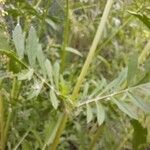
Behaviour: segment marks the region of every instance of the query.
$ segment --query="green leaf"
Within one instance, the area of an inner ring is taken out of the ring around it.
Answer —
[[[52,105],[56,110],[58,107],[59,102],[53,90],[50,90],[50,98]]]
[[[148,133],[147,128],[145,128],[141,125],[139,121],[135,120],[132,120],[130,121],[134,129],[132,141],[132,149],[135,150],[144,150],[147,148],[145,147],[147,142],[147,137]]]
[[[150,18],[148,17],[144,14],[136,13],[137,12],[128,11],[129,13],[136,17],[141,21],[150,29]]]
[[[67,51],[73,53],[82,57],[83,56],[78,50],[71,47],[67,47],[66,50]]]
[[[86,105],[87,113],[87,123],[89,123],[93,118],[92,110],[90,105],[88,104]]]
[[[81,97],[81,99],[85,99],[87,97],[89,89],[89,83],[87,81],[84,86],[83,90],[82,94],[83,93]]]
[[[28,38],[27,39],[26,48],[29,62],[32,67],[35,68],[36,57],[37,55],[37,51],[39,47],[38,38],[36,34],[36,32],[34,28],[35,27],[31,27],[29,31]]]
[[[29,94],[28,93],[28,98],[26,99],[31,99],[38,96],[40,93],[42,89],[44,82],[35,81],[34,85],[33,85],[31,90]]]
[[[53,73],[52,66],[50,60],[46,59],[45,64],[46,69],[47,73],[47,74],[52,85],[54,85],[53,78]]]
[[[48,18],[45,19],[45,20],[47,24],[49,24],[52,28],[54,30],[58,30],[58,27],[56,23],[52,20]]]
[[[112,98],[112,102],[113,102],[117,105],[119,109],[130,117],[134,119],[137,119],[138,118],[136,114],[130,107],[128,104],[122,101],[117,100],[116,98]]]
[[[135,53],[130,56],[128,66],[128,68],[127,81],[129,87],[132,83],[135,76],[137,72],[138,62],[138,55],[136,51]]]
[[[118,77],[108,84],[100,94],[100,95],[108,91],[109,90],[113,90],[114,91],[120,87],[120,86],[123,82],[124,81],[125,81],[127,74],[127,69],[126,68],[124,69],[119,73]]]
[[[136,105],[136,106],[140,108],[144,111],[146,112],[150,112],[150,106],[149,106],[145,103],[144,102],[144,101],[139,98],[131,93],[129,92],[128,91],[128,95],[130,98],[132,103]]]
[[[105,118],[105,112],[104,108],[101,103],[96,102],[97,114],[96,113],[97,117],[98,124],[99,126],[104,122]]]
[[[59,76],[60,72],[59,74],[60,68],[60,66],[58,62],[55,62],[53,66],[53,76],[55,84],[57,88],[58,90],[59,88]]]
[[[28,69],[30,70],[24,70],[20,73],[16,76],[18,76],[18,80],[31,80],[32,76],[33,76],[34,70],[32,69]]]
[[[37,55],[37,59],[40,67],[44,76],[46,76],[46,72],[45,63],[45,59],[46,59],[43,53],[41,44],[38,45]]]
[[[18,56],[22,59],[24,56],[24,50],[25,52],[24,43],[24,36],[22,32],[22,28],[21,28],[20,24],[17,24],[14,30],[13,31],[12,35],[13,39],[17,52]]]

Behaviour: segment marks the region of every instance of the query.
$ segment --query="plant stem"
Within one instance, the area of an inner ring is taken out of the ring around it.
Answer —
[[[89,146],[89,150],[93,150],[95,146],[96,142],[97,144],[98,138],[99,138],[101,133],[103,130],[103,126],[100,126],[99,126],[97,131],[96,129],[96,132]]]
[[[72,96],[72,100],[74,100],[78,95],[79,90],[81,85],[84,78],[87,73],[87,71],[92,60],[96,49],[99,41],[102,35],[102,33],[104,29],[107,19],[109,12],[113,3],[113,0],[108,0],[106,5],[105,8],[102,18],[99,25],[95,36],[91,47],[89,53],[85,62],[82,69],[77,82],[73,91]],[[68,117],[68,113],[64,112],[63,117],[61,121],[60,125],[58,129],[54,140],[52,145],[51,146],[51,150],[55,150],[56,149],[59,142],[60,137],[66,125]],[[65,59],[63,57],[62,63],[64,63]],[[67,34],[65,36],[67,37],[68,32],[67,30]],[[65,49],[66,45],[66,43],[64,46]],[[68,3],[68,0],[67,1]]]
[[[64,32],[63,37],[64,39],[62,49],[61,48],[62,53],[61,68],[61,72],[63,72],[66,64],[66,56],[67,58],[66,47],[68,46],[69,32],[69,0],[66,0],[66,14],[65,21]]]
[[[6,144],[4,136],[4,128],[5,125],[4,121],[5,123],[4,118],[4,106],[1,92],[0,95],[0,148],[1,150],[5,150],[5,144]]]
[[[20,87],[21,83],[16,80],[18,79],[14,78],[13,83],[12,90],[10,96],[10,107],[9,105],[8,112],[9,110],[6,123],[4,130],[4,138],[6,143],[8,138],[8,133],[10,129],[10,126],[14,111],[13,113],[13,111],[11,103],[12,105],[14,103],[14,99],[16,101],[18,97],[20,89]]]
[[[68,113],[66,112],[64,112],[60,122],[60,124],[56,133],[56,135],[52,144],[50,147],[50,150],[56,150],[58,143],[59,145],[59,140],[62,133],[66,125],[68,117]]]
[[[113,3],[113,0],[108,0],[106,5],[105,8],[102,18],[100,22],[95,36],[91,47],[89,51],[89,53],[83,66],[81,72],[79,76],[76,84],[73,91],[72,98],[74,100],[76,99],[81,86],[84,79],[87,73],[87,71],[89,67],[90,63],[91,63],[95,53],[97,47],[100,40],[102,36],[103,31],[105,27],[109,12],[110,12],[111,7]]]

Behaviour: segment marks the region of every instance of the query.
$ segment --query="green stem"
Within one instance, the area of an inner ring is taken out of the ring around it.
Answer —
[[[103,131],[103,126],[99,126],[97,131],[96,129],[96,132],[89,146],[89,150],[94,150],[95,146],[95,145],[97,142],[100,136],[102,131]]]
[[[11,120],[12,120],[14,112],[13,111],[12,105],[11,104],[14,104],[17,99],[19,94],[20,88],[21,83],[16,80],[18,79],[14,78],[13,83],[12,90],[10,95],[10,107],[7,109],[9,109],[8,112],[9,110],[6,123],[4,130],[4,138],[6,143],[8,138],[8,133],[10,129]]]
[[[79,90],[81,85],[84,78],[87,73],[87,71],[92,60],[96,49],[99,41],[102,35],[102,33],[104,29],[108,16],[110,10],[113,3],[113,0],[108,0],[106,6],[101,20],[99,25],[95,36],[91,47],[88,55],[84,65],[82,69],[77,82],[73,91],[72,96],[73,101],[78,95]],[[51,146],[51,150],[55,150],[56,149],[59,142],[60,137],[66,125],[68,117],[68,113],[65,112],[62,119],[59,127],[56,134],[53,144]],[[66,47],[66,46],[67,45],[63,46]],[[68,0],[67,1],[68,3]],[[66,36],[67,38],[67,35]],[[63,63],[63,60],[62,61]]]
[[[59,125],[58,130],[57,129],[56,135],[53,142],[50,147],[50,150],[56,150],[58,143],[59,145],[59,140],[62,133],[66,125],[68,117],[68,113],[66,112],[64,112]]]
[[[63,37],[64,39],[62,49],[62,53],[61,68],[61,72],[63,72],[66,64],[66,59],[67,55],[66,48],[68,44],[69,34],[69,0],[66,0],[66,16],[65,21],[64,32]]]
[[[4,134],[4,128],[5,124],[4,121],[5,123],[4,118],[4,106],[1,92],[0,95],[0,148],[1,150],[5,150],[5,146],[6,144]]]
[[[77,82],[73,91],[72,98],[74,101],[78,95],[78,93],[82,84],[83,81],[87,73],[89,66],[92,61],[93,58],[98,44],[102,36],[103,31],[105,27],[109,12],[110,12],[111,7],[113,3],[113,0],[108,0],[106,5],[105,8],[102,18],[100,22],[95,36],[91,47],[89,53],[83,66],[80,74],[78,78]]]

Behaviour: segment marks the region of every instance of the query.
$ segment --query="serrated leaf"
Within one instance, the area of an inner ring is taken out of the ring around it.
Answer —
[[[138,118],[135,112],[133,111],[132,110],[128,104],[122,101],[117,100],[114,98],[112,98],[112,102],[113,102],[117,105],[119,109],[130,117],[134,119],[137,119]]]
[[[52,85],[54,85],[53,78],[53,73],[52,66],[50,60],[46,59],[45,64],[47,74]]]
[[[30,81],[33,75],[34,71],[33,69],[28,69],[30,70],[24,70],[20,73],[16,76],[18,76],[18,80],[29,80]]]
[[[56,110],[58,107],[59,102],[53,90],[50,90],[50,98],[52,105]]]
[[[138,97],[133,95],[132,93],[128,93],[128,95],[130,98],[132,103],[136,105],[136,106],[140,108],[144,111],[146,112],[150,112],[150,106],[149,106],[145,103],[144,102],[144,101],[139,98]]]
[[[104,122],[105,118],[105,112],[104,108],[101,103],[96,102],[96,104],[97,114],[96,112],[98,124],[99,126]]]
[[[13,29],[13,34],[12,35],[13,39],[17,52],[18,56],[22,59],[24,56],[24,50],[25,52],[24,43],[24,36],[22,32],[22,28],[21,28],[20,24],[17,24],[14,30]]]
[[[59,76],[60,66],[58,62],[55,62],[53,66],[53,75],[55,84],[58,90],[59,86]]]
[[[87,122],[88,124],[91,120],[92,122],[93,116],[92,109],[90,105],[88,104],[86,104],[87,116]]]
[[[46,59],[42,50],[42,47],[40,43],[38,46],[37,55],[37,59],[40,67],[44,76],[46,76],[46,72],[45,63],[45,59]]]
[[[36,34],[36,29],[35,31],[34,27],[31,27],[29,31],[28,38],[27,39],[26,48],[29,62],[32,67],[35,67],[36,57],[39,44],[38,42],[38,38]]]
[[[138,62],[138,55],[136,51],[135,53],[130,56],[128,64],[128,69],[127,80],[128,86],[130,86],[137,72]]]

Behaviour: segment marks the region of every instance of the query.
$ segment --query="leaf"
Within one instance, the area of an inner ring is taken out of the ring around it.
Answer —
[[[145,128],[141,125],[139,121],[135,120],[132,120],[130,121],[134,129],[132,141],[132,149],[135,150],[144,150],[145,148],[145,146],[147,142],[147,137],[148,133],[147,128]]]
[[[77,50],[71,47],[67,47],[66,50],[67,51],[73,53],[82,57],[83,55]]]
[[[30,81],[33,75],[34,71],[33,69],[28,69],[30,70],[24,70],[20,73],[16,76],[18,76],[18,80],[29,80]]]
[[[130,117],[134,119],[137,119],[138,118],[136,114],[134,113],[136,112],[133,112],[129,105],[126,103],[122,101],[116,100],[116,98],[112,98],[112,102],[113,102],[117,105],[119,109]]]
[[[47,73],[47,74],[52,85],[54,85],[53,78],[53,73],[52,66],[50,60],[46,59],[45,64],[46,69]]]
[[[128,86],[131,85],[132,82],[137,72],[138,62],[138,55],[136,51],[135,53],[130,56],[128,64],[128,69],[127,80]]]
[[[136,13],[137,12],[128,11],[129,13],[136,17],[141,21],[150,29],[150,18],[148,17],[144,14]]]
[[[144,102],[144,101],[139,98],[138,97],[133,95],[132,93],[128,92],[128,96],[130,97],[132,103],[133,103],[138,107],[142,109],[142,110],[146,112],[150,112],[150,106],[149,106],[145,103]]]
[[[58,90],[59,86],[59,76],[60,66],[58,62],[55,62],[53,66],[53,76],[55,84]]]
[[[47,24],[48,24],[53,28],[51,29],[58,30],[58,26],[57,25],[53,20],[46,18],[45,20]]]
[[[12,35],[13,39],[17,52],[18,56],[22,59],[24,56],[24,50],[25,52],[24,43],[24,36],[22,32],[22,30],[20,24],[17,24],[14,30],[13,31]]]
[[[46,59],[43,53],[41,44],[38,44],[37,57],[38,62],[44,76],[46,76],[46,72],[45,63],[45,59]]]
[[[31,66],[35,68],[35,64],[36,60],[37,52],[39,45],[38,46],[39,42],[38,44],[38,38],[36,34],[36,32],[34,28],[35,27],[31,27],[29,31],[28,38],[27,39],[26,48],[29,62]]]
[[[56,110],[58,107],[59,102],[53,90],[50,90],[50,98],[52,105]]]
[[[88,104],[86,105],[87,113],[87,123],[89,123],[93,118],[92,110],[90,105]]]
[[[61,123],[61,121],[63,118],[63,114],[60,114],[58,119],[55,123],[53,120],[49,126],[50,129],[48,130],[50,130],[49,137],[48,136],[45,140],[44,147],[43,145],[42,150],[45,150],[47,146],[48,146],[53,143],[55,137],[59,127]]]
[[[31,99],[38,96],[40,93],[42,89],[44,82],[35,81],[34,85],[33,85],[31,90],[29,94],[27,99]]]
[[[101,103],[96,102],[97,114],[96,113],[97,117],[98,124],[99,126],[104,122],[105,118],[105,111]]]
[[[127,74],[127,69],[126,68],[124,69],[119,73],[118,77],[108,84],[100,94],[100,95],[108,91],[109,90],[113,90],[114,92],[117,88],[121,87],[120,86],[123,82],[124,81],[125,81]]]
[[[89,83],[87,81],[84,86],[83,90],[82,94],[83,92],[81,99],[85,99],[87,97],[89,88]]]

